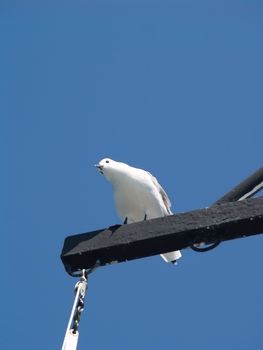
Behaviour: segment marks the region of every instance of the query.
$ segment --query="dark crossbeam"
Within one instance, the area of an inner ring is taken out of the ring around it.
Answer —
[[[97,264],[101,266],[115,262],[120,262],[135,259],[186,248],[195,243],[204,242],[208,244],[219,241],[224,241],[257,234],[263,233],[263,197],[257,197],[235,202],[223,203],[212,207],[145,221],[128,225],[114,226],[109,228],[67,237],[65,240],[61,258],[67,271],[71,274],[82,269],[92,268]]]
[[[215,202],[214,205],[216,205],[224,202],[228,202],[241,200],[249,198],[253,196],[263,188],[263,167],[262,167],[248,177],[232,189],[222,197]]]

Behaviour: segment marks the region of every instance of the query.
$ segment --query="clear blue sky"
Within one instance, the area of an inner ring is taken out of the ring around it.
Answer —
[[[67,275],[60,260],[64,238],[71,234],[85,232],[119,223],[113,204],[110,185],[92,165],[106,156],[152,171],[171,197],[174,213],[208,206],[240,181],[262,165],[263,109],[263,7],[260,1],[163,0],[159,1],[102,1],[4,1],[0,3],[0,42],[2,149],[9,151],[3,157],[1,177],[2,189],[2,214],[1,264],[4,277],[1,290],[1,349],[60,349],[73,300],[73,287],[77,280]],[[164,263],[158,256],[102,268],[91,276],[85,311],[81,319],[79,349],[121,349],[240,350],[261,350],[263,346],[262,259],[263,237],[259,236],[225,243],[209,253],[199,254],[187,249],[176,268]]]

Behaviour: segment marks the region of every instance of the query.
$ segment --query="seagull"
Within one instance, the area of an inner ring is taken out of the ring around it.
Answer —
[[[147,171],[130,166],[122,162],[115,161],[109,158],[103,158],[96,166],[101,174],[105,176],[108,181],[112,184],[115,203],[117,211],[124,224],[139,222],[145,220],[172,215],[171,207],[171,203],[168,196],[155,177]],[[177,260],[182,256],[180,251],[166,253],[160,255],[166,262],[170,262],[176,264]]]

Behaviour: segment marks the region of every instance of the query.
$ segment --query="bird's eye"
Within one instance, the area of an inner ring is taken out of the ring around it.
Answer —
[[[109,163],[109,160],[106,160],[106,163]]]

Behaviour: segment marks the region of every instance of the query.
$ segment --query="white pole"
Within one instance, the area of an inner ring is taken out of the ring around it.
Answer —
[[[76,350],[79,336],[79,334],[78,330],[73,330],[72,325],[73,319],[77,308],[80,297],[84,299],[87,286],[87,280],[85,276],[85,270],[83,270],[83,274],[80,280],[76,285],[77,289],[76,288],[76,293],[72,309],[69,320],[61,350]]]

